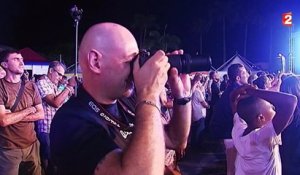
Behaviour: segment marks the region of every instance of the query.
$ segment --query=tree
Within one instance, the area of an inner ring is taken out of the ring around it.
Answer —
[[[255,25],[261,28],[266,26],[265,25],[267,20],[265,15],[261,15],[261,12],[264,12],[264,9],[260,9],[263,7],[267,7],[267,5],[266,1],[260,0],[256,0],[252,1],[246,1],[242,3],[241,2],[237,8],[237,11],[239,11],[239,14],[237,19],[236,22],[241,24],[244,25],[244,31],[243,50],[243,56],[246,57],[247,55],[247,44],[248,40],[249,26],[251,25]]]
[[[158,30],[154,30],[149,32],[149,36],[145,41],[145,46],[144,48],[151,51],[155,51],[160,49],[166,51],[166,52],[175,50],[179,48],[181,41],[179,37],[178,36],[169,34],[164,32],[162,35]]]
[[[192,24],[192,32],[199,36],[199,54],[202,55],[203,53],[203,35],[207,33],[211,27],[212,23],[212,18],[206,18],[202,16],[200,18],[196,18],[198,19]]]
[[[239,14],[235,11],[236,2],[231,1],[219,0],[215,0],[210,8],[209,14],[210,14],[215,22],[221,22],[222,24],[222,34],[223,56],[223,62],[227,61],[226,60],[226,30],[228,23],[227,21],[232,19]]]
[[[149,32],[148,31],[152,29],[159,29],[159,25],[156,22],[156,16],[154,15],[146,15],[138,14],[134,16],[134,22],[131,27],[131,28],[136,31],[133,33],[137,33],[139,36],[139,46],[142,48],[144,48],[145,41],[147,36]]]

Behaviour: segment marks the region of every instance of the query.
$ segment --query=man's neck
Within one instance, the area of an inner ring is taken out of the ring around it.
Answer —
[[[17,83],[21,81],[21,75],[19,74],[8,74],[4,77],[6,81],[13,83]]]
[[[93,97],[96,101],[97,102],[101,104],[107,104],[107,105],[116,103],[117,99],[114,100],[110,99],[104,95],[100,88],[95,89],[95,87],[98,87],[94,85],[90,86],[90,85],[83,82],[83,84],[82,84],[84,88],[87,92],[89,94]]]

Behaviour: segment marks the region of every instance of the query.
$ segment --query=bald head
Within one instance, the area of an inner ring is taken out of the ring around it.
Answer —
[[[122,26],[118,24],[112,23],[101,23],[93,26],[89,28],[87,32],[85,34],[81,42],[79,50],[79,61],[81,68],[85,71],[86,66],[85,62],[91,52],[96,52],[97,54],[106,55],[114,53],[119,50],[123,49],[125,45],[129,47],[136,47],[137,49],[137,44],[135,39],[134,37],[129,30]]]
[[[114,23],[101,23],[93,26],[85,33],[79,48],[79,62],[82,72],[82,79],[83,87],[99,102],[103,104],[110,104],[115,102],[118,98],[122,97],[125,93],[133,88],[133,84],[131,76],[130,77],[131,69],[130,64],[132,60],[138,53],[138,47],[135,39],[129,30],[122,26]]]

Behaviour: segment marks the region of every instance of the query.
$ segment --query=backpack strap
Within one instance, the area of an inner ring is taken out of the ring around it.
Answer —
[[[11,112],[14,112],[22,97],[24,92],[25,86],[25,81],[23,80],[22,79],[20,89],[19,90],[15,101],[11,109]]]

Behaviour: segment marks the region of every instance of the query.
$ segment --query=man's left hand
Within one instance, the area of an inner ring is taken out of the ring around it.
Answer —
[[[174,98],[178,98],[189,97],[191,94],[191,82],[190,78],[188,74],[179,74],[177,69],[173,67],[174,68],[171,68],[169,73],[169,77],[168,81],[171,88],[172,94]],[[181,55],[183,54],[183,50],[177,50],[167,55]]]

